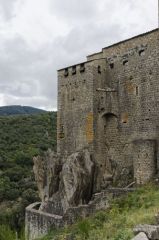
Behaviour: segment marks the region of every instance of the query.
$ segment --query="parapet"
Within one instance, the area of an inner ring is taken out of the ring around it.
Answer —
[[[147,41],[151,40],[152,36],[158,34],[159,30],[158,28],[157,28],[153,30],[139,35],[133,37],[119,42],[106,47],[102,48],[102,51],[87,56],[87,60],[89,61],[111,56],[114,55],[122,55],[122,54],[130,49],[142,44],[143,40],[146,42]]]

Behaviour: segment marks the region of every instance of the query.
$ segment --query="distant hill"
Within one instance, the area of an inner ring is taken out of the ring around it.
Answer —
[[[18,115],[34,114],[40,113],[44,113],[47,112],[41,109],[36,108],[27,106],[13,105],[9,106],[6,106],[0,107],[0,116]]]

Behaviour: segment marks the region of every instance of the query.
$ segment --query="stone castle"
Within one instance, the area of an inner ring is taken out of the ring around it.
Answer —
[[[74,222],[80,216],[87,216],[96,210],[105,208],[109,205],[108,200],[109,196],[119,195],[126,191],[132,191],[126,187],[132,184],[140,185],[145,183],[158,176],[159,166],[159,29],[151,31],[102,49],[102,51],[88,56],[86,62],[65,68],[58,71],[58,106],[57,129],[57,154],[48,151],[45,156],[34,158],[34,170],[42,202],[33,204],[26,209],[26,231],[27,239],[31,240],[46,233],[51,226],[58,227]]]

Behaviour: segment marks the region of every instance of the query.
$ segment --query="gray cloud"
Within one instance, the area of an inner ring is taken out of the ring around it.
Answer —
[[[72,25],[76,24],[78,22],[83,23],[84,21],[88,21],[93,18],[98,14],[98,6],[99,2],[97,1],[88,0],[84,1],[72,0],[67,0],[63,1],[57,0],[53,0],[55,1],[50,1],[51,11],[53,13],[58,17],[65,19]]]
[[[7,20],[13,17],[14,15],[14,8],[17,1],[18,0],[0,0],[0,14]]]
[[[39,49],[35,51],[31,49],[29,49],[26,43],[23,39],[17,37],[17,38],[11,40],[5,41],[4,47],[5,51],[0,57],[0,65],[1,69],[0,74],[0,85],[1,93],[5,94],[12,97],[13,100],[15,95],[16,102],[19,101],[19,105],[22,97],[23,102],[25,100],[24,104],[27,104],[27,102],[32,101],[35,96],[39,101],[45,97],[49,102],[49,97],[51,103],[56,97],[56,73],[55,75],[56,70],[53,71],[53,60],[48,57],[49,52],[47,50]]]
[[[36,40],[31,46],[28,42],[23,32],[18,32],[15,26],[14,34],[6,33],[0,39],[0,99],[3,99],[3,104],[16,104],[29,105],[37,107],[42,107],[48,109],[56,109],[57,87],[57,69],[73,64],[77,62],[85,61],[85,56],[101,50],[101,48],[113,43],[156,27],[157,25],[157,15],[156,20],[147,12],[152,0],[145,0],[144,6],[143,10],[137,9],[142,6],[142,1],[128,0],[114,0],[113,2],[110,0],[81,0],[80,2],[76,0],[67,0],[63,1],[57,0],[46,0],[48,7],[48,13],[54,16],[67,27],[67,32],[63,35],[60,28],[56,33],[54,38],[50,38],[50,31],[47,35],[48,41],[40,45],[36,45]],[[9,21],[12,23],[11,19],[14,15],[14,7],[17,0],[0,0],[0,10],[6,18],[3,23],[5,25]],[[40,40],[37,33],[37,38],[38,44]],[[36,22],[34,20],[34,27]]]

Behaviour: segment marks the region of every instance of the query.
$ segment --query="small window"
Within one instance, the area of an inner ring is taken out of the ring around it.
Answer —
[[[64,127],[65,126],[61,125],[61,132],[64,132]]]
[[[69,74],[68,69],[67,67],[64,71],[64,75],[66,78]]]
[[[113,69],[114,67],[114,63],[110,63],[109,65],[110,69]]]
[[[139,89],[137,85],[136,87],[136,95],[137,97],[139,93]]]
[[[63,139],[65,134],[64,133],[64,126],[62,125],[60,125],[59,132],[59,138],[62,139]]]
[[[128,124],[128,113],[124,112],[126,113],[122,113],[121,118],[122,123],[126,124],[127,122]]]
[[[73,66],[72,69],[72,75],[75,75],[76,73],[76,66]]]
[[[126,119],[121,122],[123,123],[127,123],[127,120]]]
[[[140,50],[139,51],[139,56],[144,56],[145,55],[145,51],[146,50],[142,49]]]
[[[126,59],[124,60],[123,61],[123,65],[126,66],[128,65],[128,60]]]
[[[98,73],[101,74],[101,66],[98,66]]]
[[[84,64],[80,64],[80,72],[85,72],[85,65]]]

